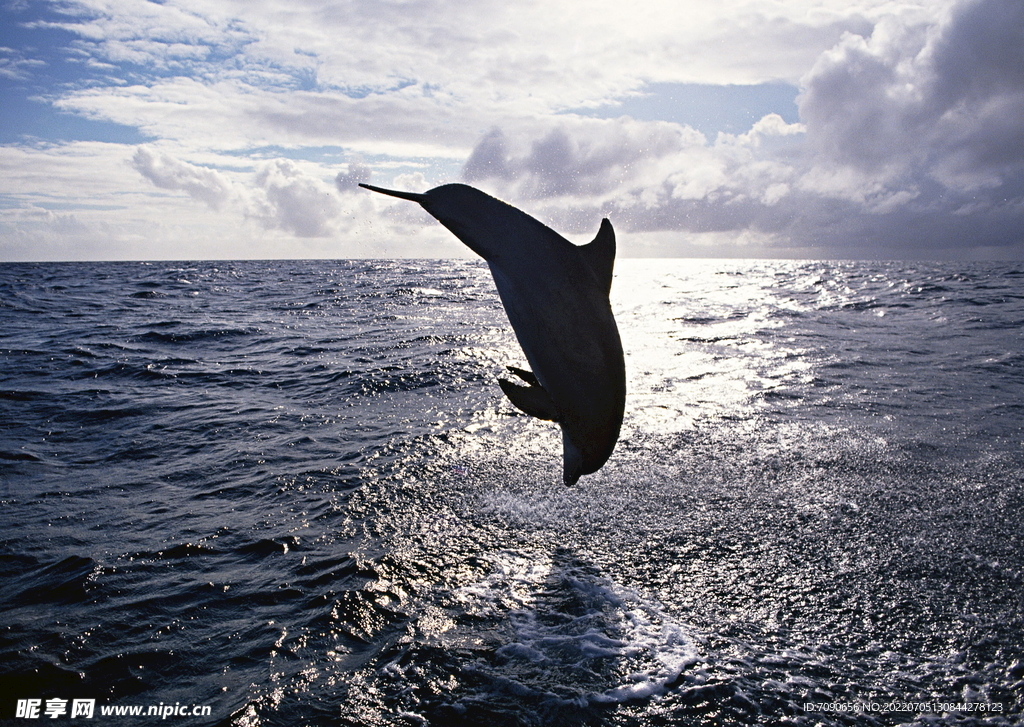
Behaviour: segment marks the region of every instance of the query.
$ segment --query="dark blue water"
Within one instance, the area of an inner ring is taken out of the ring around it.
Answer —
[[[619,261],[612,297],[627,356],[629,394],[622,436],[610,463],[569,490],[560,484],[561,446],[557,428],[517,414],[495,384],[506,364],[525,365],[482,262],[469,261],[4,264],[0,272],[0,720],[31,725],[16,712],[34,698],[46,723],[305,725],[1019,724],[1024,718],[1024,268],[1008,264],[672,261]],[[188,716],[101,715],[101,709],[172,706]],[[95,700],[93,720],[69,716],[74,699]]]

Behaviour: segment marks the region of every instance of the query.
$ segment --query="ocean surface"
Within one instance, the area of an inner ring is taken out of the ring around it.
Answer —
[[[526,366],[482,261],[399,261],[2,264],[0,276],[0,721],[6,724],[475,726],[836,725],[1011,725],[1024,723],[1024,266],[1019,264],[619,260],[611,296],[626,353],[628,393],[622,436],[608,465],[571,488],[561,485],[561,440],[556,426],[518,414],[496,385],[508,364]]]

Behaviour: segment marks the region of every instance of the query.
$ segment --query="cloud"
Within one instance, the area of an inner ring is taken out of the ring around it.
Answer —
[[[535,199],[571,195],[597,198],[643,177],[644,168],[652,162],[685,149],[703,146],[704,137],[692,130],[665,122],[636,122],[624,117],[617,120],[566,119],[557,121],[532,139],[526,134],[510,139],[501,128],[494,128],[477,144],[463,168],[463,178],[470,182],[492,180],[507,188],[514,187],[513,195],[519,199]]]
[[[27,58],[18,50],[6,47],[0,47],[0,78],[17,81],[22,81],[30,78],[34,70],[45,67],[46,63],[40,59]]]
[[[3,189],[17,190],[17,194],[5,194],[0,210],[0,260],[73,260],[339,258],[387,254],[418,256],[458,254],[457,243],[450,245],[440,235],[425,247],[423,234],[395,240],[391,228],[374,222],[377,214],[373,195],[361,190],[362,194],[337,194],[330,182],[337,170],[309,162],[276,159],[249,166],[236,156],[201,154],[186,159],[182,151],[153,145],[127,148],[119,143],[77,142],[62,145],[0,146]],[[143,169],[168,186],[156,186],[135,166],[136,158]],[[215,209],[203,196],[221,204]],[[423,220],[417,221],[416,230],[424,229]]]
[[[327,237],[334,234],[333,223],[342,212],[342,208],[334,193],[324,182],[303,173],[295,163],[282,158],[264,165],[255,178],[258,195],[253,196],[252,209],[248,214],[268,227],[276,227],[291,232],[299,237]]]
[[[907,23],[891,17],[879,24],[869,39],[851,35],[821,57],[805,78],[800,110],[808,126],[808,137],[821,167],[855,172],[865,179],[894,190],[915,193],[932,180],[953,192],[963,193],[997,187],[1024,169],[1024,4],[1010,0],[975,0],[954,6],[939,23]]]
[[[178,141],[196,148],[239,150],[262,144],[335,145],[369,154],[465,158],[481,129],[613,101],[656,82],[753,83],[796,79],[819,52],[834,44],[843,32],[863,28],[868,22],[861,14],[766,2],[724,2],[711,9],[700,4],[655,4],[639,12],[615,2],[565,2],[556,10],[542,4],[513,7],[497,0],[358,4],[269,0],[256,4],[232,0],[211,4],[109,0],[102,2],[71,2],[58,6],[68,15],[45,24],[77,34],[74,53],[104,72],[88,83],[71,85],[55,102],[61,110],[135,127],[157,139]]]
[[[713,236],[718,245],[756,239],[764,255],[777,248],[819,255],[897,257],[972,255],[971,248],[1020,255],[1024,244],[1024,5],[1008,0],[973,0],[949,7],[937,16],[922,11],[883,16],[866,35],[849,33],[821,56],[801,81],[800,124],[789,124],[775,114],[766,115],[744,134],[719,134],[711,140],[680,124],[556,116],[530,124],[514,123],[494,127],[478,140],[463,169],[463,178],[515,202],[531,203],[548,219],[578,233],[593,228],[600,216],[610,215],[621,229],[642,236],[671,231]]]
[[[232,195],[232,184],[219,173],[211,169],[190,164],[152,150],[147,147],[138,147],[132,159],[132,166],[159,188],[185,191],[193,198],[205,203],[215,210],[219,210]]]
[[[335,178],[335,185],[339,192],[346,192],[358,190],[358,184],[369,182],[372,174],[370,167],[364,164],[356,162],[348,163],[348,168],[347,172],[339,172]]]
[[[568,233],[593,232],[601,216],[613,216],[624,252],[688,253],[707,243],[707,254],[894,256],[954,255],[968,246],[1011,253],[1024,247],[1024,6],[1014,0],[917,1],[726,0],[722,3],[654,3],[640,10],[615,2],[510,5],[497,0],[346,4],[304,0],[219,1],[70,0],[47,5],[36,28],[60,28],[76,35],[71,45],[44,57],[53,69],[74,67],[75,72],[54,85],[45,100],[64,114],[126,125],[153,139],[147,146],[114,150],[70,145],[34,155],[52,174],[20,167],[0,191],[23,208],[88,200],[96,211],[74,215],[94,230],[102,207],[125,225],[125,239],[149,239],[161,231],[172,246],[190,223],[196,240],[213,226],[231,236],[327,245],[368,219],[381,240],[425,235],[421,210],[359,192],[355,185],[372,177],[384,186],[424,189],[459,177],[517,204]],[[595,118],[596,110],[643,108],[643,91],[695,84],[770,84],[800,85],[800,124],[772,114],[723,134],[682,124],[693,115]],[[0,50],[0,77],[44,76],[26,49]],[[118,177],[125,157],[149,183],[133,188]],[[153,234],[131,227],[146,220]],[[65,171],[53,161],[75,158]]]
[[[590,229],[604,216],[612,216],[622,229],[629,232],[739,230],[751,220],[752,209],[773,207],[789,195],[799,170],[787,156],[802,137],[802,125],[788,124],[775,114],[768,115],[743,135],[720,134],[711,142],[694,129],[674,123],[638,121],[625,117],[612,120],[560,117],[544,127],[511,131],[494,128],[481,139],[463,168],[463,178],[515,202],[532,202],[548,219],[578,233]]]
[[[132,167],[160,188],[187,192],[192,198],[205,203],[212,209],[221,210],[230,202],[230,213],[255,220],[268,229],[281,229],[302,238],[327,237],[337,233],[334,224],[344,210],[333,189],[320,179],[307,173],[296,163],[287,159],[277,159],[264,163],[249,180],[233,179],[216,170],[182,161],[146,147],[138,147],[132,159]],[[356,164],[349,171],[354,178],[368,177],[369,169]]]
[[[262,146],[337,146],[359,153],[401,157],[464,158],[476,137],[480,124],[478,117],[442,103],[416,89],[399,96],[381,95],[355,99],[337,91],[296,91],[288,89],[253,88],[238,80],[211,82],[180,76],[149,83],[114,87],[87,88],[70,93],[53,103],[61,111],[137,128],[148,136],[185,146],[194,151],[247,151]]]

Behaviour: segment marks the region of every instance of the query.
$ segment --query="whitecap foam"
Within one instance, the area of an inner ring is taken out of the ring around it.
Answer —
[[[564,703],[599,705],[654,698],[667,692],[699,657],[688,627],[675,620],[657,601],[614,582],[596,568],[566,552],[550,555],[529,555],[509,550],[491,555],[492,571],[486,578],[457,590],[458,600],[469,613],[496,615],[500,611],[509,627],[507,641],[494,652],[498,658],[477,665],[477,671],[506,689]]]

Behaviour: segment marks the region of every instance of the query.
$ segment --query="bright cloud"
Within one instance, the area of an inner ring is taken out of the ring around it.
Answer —
[[[811,131],[810,140],[822,166],[854,169],[888,185],[915,185],[931,179],[951,190],[968,192],[1001,185],[1010,177],[1020,174],[1024,156],[1024,4],[999,0],[982,0],[952,7],[940,23],[903,23],[888,18],[879,23],[871,37],[847,36],[833,49],[821,57],[805,78],[801,112]]]
[[[180,190],[214,210],[220,210],[229,204],[234,208],[234,213],[257,222],[266,229],[284,230],[300,238],[330,238],[340,232],[339,221],[348,209],[336,191],[350,191],[357,183],[342,185],[349,177],[339,174],[336,189],[291,160],[283,159],[262,163],[253,175],[231,175],[174,158],[146,147],[139,147],[131,160],[133,167],[157,187],[169,190]],[[350,174],[361,181],[370,177],[368,168],[353,165]]]
[[[213,209],[220,209],[231,195],[231,185],[217,171],[183,162],[163,154],[157,153],[146,147],[139,147],[131,162],[137,171],[160,188],[185,191],[193,198],[204,202]]]
[[[331,224],[341,213],[340,202],[329,186],[318,179],[303,174],[296,164],[288,160],[278,160],[264,165],[256,176],[257,188],[263,192],[258,209],[254,215],[266,225],[290,231],[300,237],[326,237],[334,233]]]

